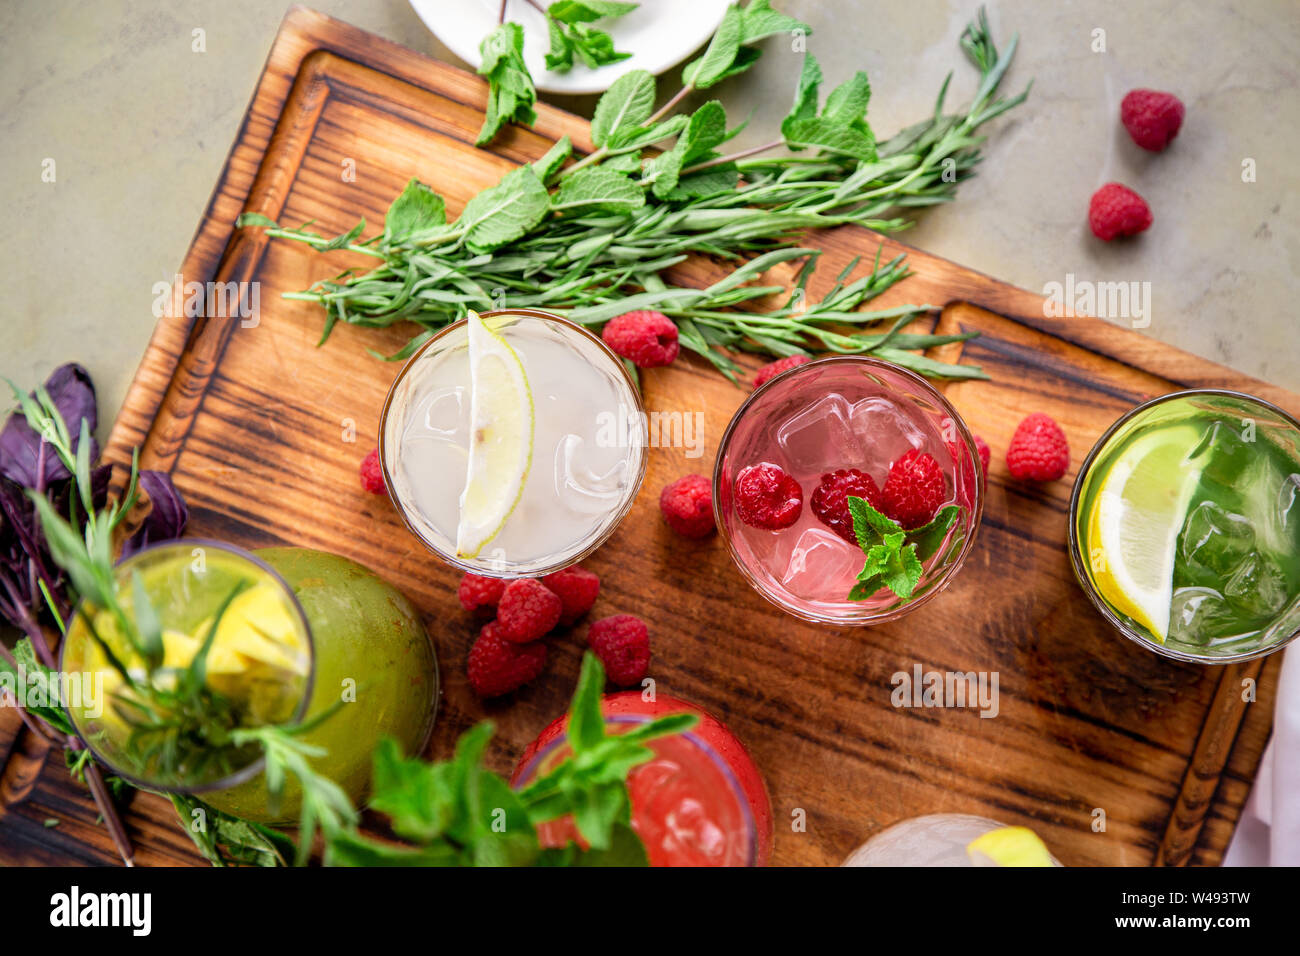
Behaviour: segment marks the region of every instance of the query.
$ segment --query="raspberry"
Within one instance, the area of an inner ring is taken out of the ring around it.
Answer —
[[[458,598],[463,608],[468,611],[496,608],[508,583],[503,579],[487,577],[469,573],[462,578],[458,588]]]
[[[555,627],[559,621],[562,611],[562,600],[537,579],[524,578],[511,581],[504,590],[498,606],[497,626],[501,637],[506,640],[521,643],[537,640]]]
[[[856,469],[839,469],[832,473],[823,475],[820,483],[811,496],[810,507],[816,517],[843,539],[856,546],[858,542],[854,531],[852,517],[849,511],[847,498],[851,496],[863,498],[875,509],[881,510],[881,491],[871,476]]]
[[[941,467],[933,457],[914,447],[892,463],[881,497],[883,513],[906,529],[918,528],[929,522],[947,497],[945,478]]]
[[[735,482],[736,507],[740,519],[749,526],[765,530],[781,530],[794,524],[801,515],[803,503],[803,491],[796,479],[774,464],[762,463],[745,467],[738,475]]]
[[[1038,481],[1053,481],[1065,476],[1069,463],[1069,449],[1065,434],[1057,423],[1049,416],[1043,413],[1033,413],[1024,419],[1017,427],[1007,451],[1006,459],[1009,471],[1014,478]]]
[[[483,698],[500,696],[511,692],[540,675],[546,664],[547,649],[544,643],[517,644],[506,640],[500,635],[498,625],[494,621],[484,626],[469,653],[468,666],[468,680],[475,694]]]
[[[602,333],[603,340],[615,353],[634,362],[638,367],[646,368],[670,365],[679,353],[678,328],[664,313],[648,310],[638,310],[622,314],[612,319],[606,324]]]
[[[973,435],[979,456],[982,468],[982,472],[986,478],[990,465],[991,453],[990,448],[986,441],[979,435]]]
[[[1120,184],[1112,182],[1103,186],[1092,195],[1089,208],[1089,224],[1095,236],[1108,242],[1118,236],[1129,236],[1144,231],[1152,224],[1152,216],[1149,206],[1139,194]]]
[[[1177,97],[1170,93],[1146,89],[1135,89],[1126,94],[1121,103],[1121,121],[1136,144],[1146,150],[1158,152],[1164,150],[1178,133],[1185,115],[1184,105]]]
[[[373,494],[388,494],[379,460],[379,451],[376,446],[360,463],[360,477],[363,488]]]
[[[774,377],[790,369],[806,364],[812,360],[810,356],[804,355],[793,355],[770,363],[760,368],[755,375],[754,388],[758,388]]]
[[[647,625],[637,617],[626,614],[620,614],[594,621],[589,629],[588,642],[604,666],[609,680],[620,686],[632,686],[638,684],[646,676],[650,660],[650,648]]]
[[[559,597],[562,604],[560,624],[570,625],[588,612],[594,604],[599,593],[600,583],[597,575],[579,566],[574,566],[546,576],[542,580],[545,586]]]
[[[712,507],[712,491],[710,481],[699,474],[689,474],[671,483],[662,490],[659,504],[665,520],[673,530],[684,537],[696,539],[706,537],[714,530],[715,522]]]

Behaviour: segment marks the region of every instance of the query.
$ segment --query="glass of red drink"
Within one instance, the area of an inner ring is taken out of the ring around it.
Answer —
[[[791,614],[809,621],[846,625],[868,625],[896,619],[930,599],[944,587],[968,555],[981,514],[984,484],[974,437],[950,403],[924,379],[892,363],[859,356],[837,356],[794,367],[765,383],[737,410],[722,439],[712,480],[716,522],[739,570],[763,596]],[[935,500],[936,509],[957,508],[950,527],[916,552],[923,571],[911,594],[904,599],[883,586],[862,600],[849,600],[865,560],[864,550],[818,517],[813,506],[814,492],[830,473],[851,469],[867,475],[878,489],[885,489],[893,464],[908,455],[932,458],[942,476],[942,500]],[[738,509],[737,480],[749,467],[774,466],[798,482],[803,506],[792,524],[773,530],[746,523]]]
[[[645,845],[651,866],[764,866],[769,860],[773,837],[773,822],[769,798],[759,770],[739,740],[717,719],[686,701],[664,696],[648,702],[639,691],[629,691],[606,696],[601,703],[609,732],[616,733],[672,713],[688,712],[700,716],[699,724],[688,732],[655,739],[648,744],[656,757],[632,770],[628,779],[632,826]],[[552,722],[524,752],[510,781],[517,790],[550,771],[568,756],[567,715]],[[578,838],[575,825],[568,818],[541,824],[537,832],[544,847],[561,847]]]

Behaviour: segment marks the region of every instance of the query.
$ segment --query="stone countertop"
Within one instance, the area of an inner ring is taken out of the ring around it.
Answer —
[[[1032,291],[1068,281],[1151,283],[1142,314],[1116,320],[1257,377],[1300,391],[1300,340],[1288,317],[1300,287],[1300,229],[1293,217],[1300,194],[1300,18],[1294,0],[1059,2],[996,0],[989,9],[995,36],[1004,41],[1018,30],[1022,45],[1004,88],[1016,93],[1033,77],[1029,102],[993,124],[984,162],[953,203],[921,212],[903,240]],[[8,277],[0,374],[31,387],[63,360],[87,365],[101,391],[101,420],[111,421],[151,334],[153,283],[170,278],[181,261],[233,139],[285,6],[278,0],[198,0],[194,2],[31,0],[0,7],[0,166],[9,212],[0,247]],[[880,139],[927,114],[945,74],[956,70],[948,104],[962,104],[975,85],[956,41],[979,5],[973,0],[778,0],[777,6],[815,28],[808,42],[832,85],[865,68],[873,86],[870,120]],[[739,146],[769,140],[792,96],[798,60],[785,41],[771,40],[757,68],[715,90],[735,120],[753,114]],[[1154,155],[1136,148],[1118,122],[1119,100],[1138,85],[1174,91],[1188,107],[1183,130],[1168,151]],[[318,9],[423,52],[458,62],[423,26],[404,0],[316,0]],[[1123,182],[1148,198],[1155,225],[1138,238],[1106,244],[1092,238],[1085,220],[1090,194],[1110,179]],[[589,114],[593,98],[551,97],[553,103]],[[203,30],[206,51],[192,50],[194,30]],[[660,84],[666,96],[676,71]]]

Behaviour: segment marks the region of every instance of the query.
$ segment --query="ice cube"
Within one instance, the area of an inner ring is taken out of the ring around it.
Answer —
[[[863,460],[861,445],[852,427],[853,406],[839,393],[831,393],[820,398],[780,424],[776,431],[776,441],[784,453],[789,468],[797,473],[824,473],[839,467],[860,467]]]
[[[1177,590],[1172,597],[1168,640],[1197,645],[1207,645],[1212,639],[1231,635],[1238,629],[1236,616],[1222,596],[1212,589],[1200,587],[1190,587]]]
[[[1241,516],[1230,513],[1213,501],[1204,501],[1190,511],[1182,532],[1182,555],[1185,562],[1200,566],[1220,576],[1230,575],[1244,558],[1251,553],[1255,545],[1255,533],[1251,523]]]
[[[555,491],[560,501],[571,510],[586,514],[595,514],[607,511],[622,495],[628,463],[620,456],[604,471],[599,470],[603,463],[596,460],[599,452],[588,448],[583,438],[575,434],[569,434],[557,445],[554,466]]]
[[[851,410],[851,426],[858,444],[866,453],[871,461],[891,462],[911,449],[926,446],[927,436],[897,402],[882,396],[869,396],[854,403]]]
[[[1287,596],[1286,582],[1281,568],[1271,558],[1254,550],[1241,561],[1224,587],[1224,594],[1229,604],[1243,613],[1256,617],[1265,617],[1275,615],[1286,602]]]
[[[785,571],[781,579],[782,585],[794,595],[809,601],[844,601],[864,563],[863,553],[826,528],[810,527],[802,532],[792,548]]]
[[[1232,423],[1217,419],[1209,424],[1200,442],[1188,455],[1188,461],[1193,462],[1203,458],[1202,477],[1230,488],[1239,487],[1243,475],[1250,471],[1261,457],[1252,442],[1247,442]]]

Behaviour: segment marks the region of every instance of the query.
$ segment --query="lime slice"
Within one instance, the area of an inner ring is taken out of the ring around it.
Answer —
[[[471,425],[466,484],[460,500],[460,514],[456,544],[458,557],[473,558],[498,534],[519,501],[531,465],[535,417],[533,398],[522,362],[512,347],[473,311],[468,312],[468,339],[471,382]]]
[[[967,854],[975,866],[1026,867],[1050,867],[1054,865],[1050,852],[1041,839],[1029,828],[1016,826],[1006,826],[985,833],[967,845]]]
[[[1201,468],[1187,461],[1187,452],[1196,446],[1201,432],[1192,424],[1157,429],[1137,439],[1119,455],[1102,477],[1089,520],[1089,547],[1101,549],[1100,562],[1095,554],[1087,556],[1097,590],[1114,609],[1134,619],[1162,643],[1168,635],[1177,540],[1201,474]]]

